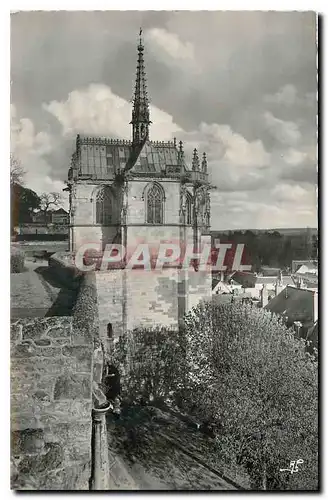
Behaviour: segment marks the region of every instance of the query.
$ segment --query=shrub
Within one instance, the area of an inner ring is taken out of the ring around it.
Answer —
[[[25,261],[25,257],[24,253],[20,251],[15,249],[11,249],[11,273],[20,273],[24,271],[25,267],[24,268]]]
[[[122,386],[123,394],[130,400],[135,400],[139,398],[145,401],[154,400],[164,400],[170,396],[173,392],[181,388],[184,382],[185,371],[184,358],[184,337],[178,331],[161,328],[155,328],[151,329],[143,328],[137,328],[131,332],[128,336],[121,337],[115,347],[115,361],[120,368],[123,375],[122,380]]]
[[[115,360],[123,372],[123,393],[131,399],[142,398],[146,400],[173,398],[180,408],[205,423],[215,437],[218,455],[228,463],[244,467],[247,471],[254,489],[283,490],[315,490],[318,486],[318,368],[316,358],[305,351],[305,341],[294,337],[293,331],[287,328],[278,317],[264,310],[240,303],[227,304],[203,303],[186,315],[184,329],[179,332],[162,329],[136,329],[127,337],[121,337],[115,349]],[[280,468],[287,468],[292,460],[304,459],[299,473],[280,472]]]

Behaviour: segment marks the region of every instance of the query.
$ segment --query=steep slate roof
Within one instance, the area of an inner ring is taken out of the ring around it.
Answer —
[[[313,311],[314,307],[314,291],[289,286],[277,295],[263,308],[274,313],[286,316],[289,323],[293,323],[295,321],[299,321],[303,323],[313,323],[314,319]]]
[[[124,169],[131,154],[132,146],[131,141],[107,139],[108,138],[100,138],[77,136],[77,150],[75,155],[72,160],[72,167],[73,173],[77,174],[83,178],[89,178],[97,180],[103,180],[112,179],[114,175]]]
[[[183,158],[179,157],[179,152],[174,142],[169,142],[147,141],[143,144],[134,148],[131,141],[78,136],[77,141],[77,150],[75,155],[73,155],[70,172],[70,176],[74,178],[78,176],[82,179],[103,180],[109,180],[113,179],[115,175],[125,170],[130,172],[133,175],[163,175],[173,176],[179,172],[189,171]]]
[[[238,271],[236,271],[231,277],[234,281],[247,288],[251,288],[255,286],[257,276],[253,273],[249,273]]]
[[[147,141],[142,148],[129,172],[133,174],[156,174],[165,175],[168,169],[172,174],[181,172],[178,155],[178,151],[173,142],[163,143],[165,142],[153,142]],[[184,162],[182,167],[184,171],[187,170]]]

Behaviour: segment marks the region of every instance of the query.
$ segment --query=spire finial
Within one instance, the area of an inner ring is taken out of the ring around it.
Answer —
[[[183,143],[180,139],[179,143],[178,156],[178,164],[181,166],[183,164],[184,152],[183,147]]]
[[[207,159],[205,151],[203,154],[202,165],[202,171],[205,173],[207,173]]]
[[[150,122],[149,101],[147,91],[146,77],[144,61],[144,47],[142,37],[142,27],[139,31],[138,56],[135,86],[133,99],[132,100],[133,104],[132,117],[130,124],[132,124],[133,142],[134,145],[142,143],[149,139],[149,128]]]
[[[199,170],[199,159],[197,149],[195,148],[193,152],[192,166],[192,170]]]
[[[143,31],[141,27],[140,26],[139,35],[139,39],[138,50],[142,50],[144,49],[142,35]]]

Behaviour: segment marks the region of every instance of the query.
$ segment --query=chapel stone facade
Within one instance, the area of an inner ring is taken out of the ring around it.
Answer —
[[[199,249],[204,241],[210,242],[210,201],[206,154],[199,155],[195,148],[190,166],[186,161],[182,142],[171,141],[159,142],[150,140],[151,122],[144,61],[144,45],[141,36],[137,48],[138,55],[131,124],[132,140],[77,136],[76,145],[68,175],[68,188],[70,192],[70,249],[74,254],[83,244],[98,245],[103,249],[110,243],[122,244],[131,254],[139,243],[158,244],[162,242],[174,242],[183,248],[189,243],[193,243],[195,250]],[[150,325],[154,322],[175,326],[182,314],[203,297],[211,294],[211,272],[201,273],[194,270],[186,273],[175,267],[161,271],[151,271],[149,275],[143,271],[121,269],[96,272],[98,286],[100,314],[103,318],[104,332],[111,316],[115,334],[120,334],[140,323]]]

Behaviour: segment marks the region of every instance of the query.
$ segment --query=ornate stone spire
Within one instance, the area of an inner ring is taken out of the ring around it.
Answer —
[[[199,169],[199,158],[198,153],[196,148],[195,148],[193,153],[192,166],[192,170],[194,171],[198,171]]]
[[[178,163],[181,167],[182,166],[184,159],[184,152],[183,147],[183,143],[180,139],[179,143],[178,156]]]
[[[204,151],[203,155],[202,164],[202,171],[205,173],[207,173],[207,161],[206,154]]]
[[[149,102],[147,91],[146,78],[144,62],[144,47],[142,37],[142,30],[141,28],[139,33],[138,56],[135,87],[134,91],[132,117],[130,124],[132,124],[132,128],[133,144],[136,145],[140,144],[149,138],[149,127],[150,123]]]

